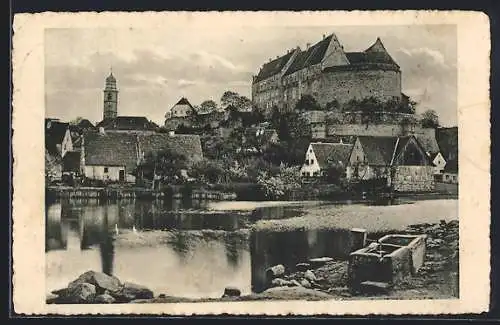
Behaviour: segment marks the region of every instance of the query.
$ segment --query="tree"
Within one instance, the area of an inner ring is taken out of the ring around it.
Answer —
[[[237,93],[233,91],[225,91],[222,96],[221,99],[221,106],[225,108],[227,108],[231,106],[237,108],[239,103],[240,97],[241,96]]]
[[[182,178],[181,170],[187,168],[186,164],[187,160],[186,156],[170,149],[153,152],[148,152],[145,156],[144,160],[138,165],[136,173],[147,179],[153,180],[166,181],[170,182],[177,178]]]
[[[230,181],[230,172],[227,168],[226,164],[218,160],[203,159],[202,161],[198,162],[191,167],[189,175],[193,177],[202,182],[215,183],[226,183]]]
[[[327,103],[326,106],[326,110],[329,111],[336,111],[340,108],[340,104],[337,99],[333,99],[333,100]]]
[[[435,110],[429,109],[423,113],[420,120],[422,127],[427,128],[436,128],[440,126],[439,119],[437,112]]]
[[[270,175],[266,172],[261,172],[257,179],[258,184],[263,187],[267,197],[271,199],[279,199],[289,194],[294,190],[301,188],[300,177],[300,167],[280,167],[279,171],[276,176]]]
[[[204,100],[200,105],[200,111],[203,112],[212,112],[216,110],[217,108],[217,104],[212,100]]]
[[[298,112],[304,111],[321,110],[321,107],[313,96],[307,94],[302,96],[301,97],[295,106],[295,111],[300,111]]]

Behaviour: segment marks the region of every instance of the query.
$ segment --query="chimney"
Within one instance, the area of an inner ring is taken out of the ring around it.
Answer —
[[[280,58],[278,57],[280,56],[276,56],[276,59]]]
[[[309,43],[306,44],[306,49],[309,49],[311,44]]]
[[[325,34],[324,35],[323,33],[322,38],[325,39]]]
[[[106,134],[104,128],[103,127],[99,127],[99,134],[104,135]]]

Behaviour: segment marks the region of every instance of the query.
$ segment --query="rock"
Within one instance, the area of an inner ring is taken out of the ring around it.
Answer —
[[[58,303],[92,303],[96,295],[96,288],[94,285],[87,283],[79,283],[75,284],[68,288],[69,289],[63,293],[65,294],[58,297],[55,302]]]
[[[224,290],[223,298],[224,297],[239,297],[241,295],[241,291],[237,288],[233,287],[226,287]]]
[[[305,279],[310,280],[308,281],[313,281],[313,282],[317,280],[315,275],[314,274],[311,270],[307,270],[304,275]]]
[[[281,264],[279,264],[266,269],[266,278],[269,280],[271,280],[284,274],[285,272],[285,267]]]
[[[304,287],[305,288],[311,288],[311,286],[310,282],[306,279],[302,279],[302,282],[301,280],[300,285]]]
[[[274,287],[285,286],[291,286],[292,282],[290,281],[285,280],[280,278],[276,278],[271,281],[271,285]]]
[[[162,293],[158,295],[158,298],[166,298],[166,295],[163,293]]]
[[[292,286],[301,286],[301,283],[298,281],[294,279],[290,281],[290,282]]]
[[[390,285],[388,283],[371,281],[365,281],[360,284],[360,291],[366,293],[388,293],[390,289]]]
[[[108,294],[100,294],[102,295],[98,295],[95,299],[95,303],[101,303],[108,304],[113,303],[117,300],[110,295]]]
[[[150,299],[154,297],[153,292],[149,289],[147,287],[132,283],[128,282],[125,282],[122,289],[116,292],[110,292],[111,296],[115,298],[117,302],[130,302],[131,300],[142,299]]]
[[[300,263],[296,264],[296,270],[299,271],[303,272],[309,269],[311,265],[308,263]]]
[[[256,295],[262,299],[292,300],[319,300],[332,299],[333,296],[323,292],[311,289],[308,289],[300,286],[298,287],[278,287],[270,288],[259,294]]]
[[[87,271],[81,275],[75,280],[71,282],[68,286],[68,288],[83,283],[87,283],[91,284],[95,286],[98,294],[104,293],[105,289],[111,292],[117,292],[122,289],[122,285],[118,278],[103,273],[92,271]]]
[[[51,293],[54,295],[58,296],[62,296],[66,295],[67,291],[68,293],[68,288],[61,288],[63,289],[53,290]]]
[[[319,267],[324,265],[329,262],[333,261],[333,258],[327,257],[321,257],[319,258],[313,258],[309,260],[310,265],[313,267]]]

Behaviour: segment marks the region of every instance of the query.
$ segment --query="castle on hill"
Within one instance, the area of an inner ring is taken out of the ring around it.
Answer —
[[[370,96],[382,101],[408,99],[401,92],[401,72],[400,68],[387,51],[379,37],[369,48],[362,52],[345,52],[336,35],[332,33],[317,43],[302,50],[298,47],[275,59],[264,64],[257,75],[253,77],[252,88],[252,100],[257,107],[263,110],[266,114],[270,114],[273,107],[277,107],[282,112],[292,111],[300,98],[307,94],[313,96],[322,107],[326,107],[331,101],[336,101],[340,104],[346,103],[353,99],[361,100]]]

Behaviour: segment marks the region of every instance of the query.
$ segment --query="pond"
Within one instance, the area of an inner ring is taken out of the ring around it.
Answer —
[[[289,268],[310,258],[326,256],[343,259],[350,253],[349,229],[318,229],[280,231],[252,228],[259,222],[285,222],[314,217],[314,213],[333,213],[349,207],[350,211],[364,211],[366,204],[311,202],[214,202],[190,200],[156,201],[131,201],[99,202],[95,200],[62,200],[46,204],[46,292],[64,287],[79,275],[88,270],[100,271],[112,274],[123,280],[147,286],[157,295],[161,293],[173,296],[196,298],[221,296],[226,286],[236,286],[244,294],[264,289],[266,267],[282,263]],[[401,217],[406,219],[410,213],[418,217],[424,211],[436,210],[429,207],[429,201],[415,201],[410,209],[403,207]],[[393,206],[377,206],[368,207],[379,214],[394,213]],[[441,210],[436,213],[435,220],[457,217],[452,208],[445,217]],[[457,200],[444,200],[443,206],[453,207],[457,205]],[[429,222],[428,214],[424,219]]]

